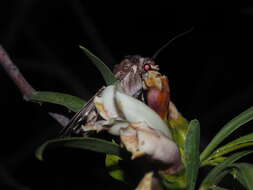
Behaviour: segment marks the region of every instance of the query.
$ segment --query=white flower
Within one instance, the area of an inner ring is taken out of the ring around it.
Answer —
[[[117,91],[115,86],[111,85],[106,88],[105,89],[100,97],[95,97],[94,102],[98,112],[105,120],[115,119],[116,120],[124,120],[131,123],[134,122],[144,122],[152,128],[162,131],[165,135],[171,138],[171,134],[168,127],[160,117],[160,116],[151,109],[146,105],[140,101],[132,97],[118,91]]]
[[[121,142],[130,153],[131,151],[133,159],[145,155],[151,159],[162,163],[168,165],[168,168],[172,168],[171,173],[175,173],[181,165],[180,153],[176,144],[172,139],[170,131],[168,127],[156,112],[155,112],[142,102],[130,96],[118,91],[114,85],[106,87],[101,96],[94,98],[94,103],[99,114],[104,120],[97,122],[93,128],[98,131],[105,130],[114,135],[120,136]]]

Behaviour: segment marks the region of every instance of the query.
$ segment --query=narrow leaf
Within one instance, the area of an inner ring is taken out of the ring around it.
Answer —
[[[107,65],[100,59],[92,53],[87,49],[84,47],[80,45],[79,47],[80,47],[92,62],[95,65],[102,75],[107,85],[110,85],[116,82],[116,79],[114,75]]]
[[[244,124],[248,122],[253,119],[253,107],[250,107],[250,108],[243,112],[233,119],[226,124],[217,134],[212,140],[209,144],[201,154],[200,158],[201,162],[205,160],[222,141],[227,137],[234,131]]]
[[[224,162],[218,165],[210,171],[206,177],[204,179],[200,187],[201,190],[205,190],[214,185],[217,185],[220,181],[225,175],[220,175],[226,170],[231,170],[231,167],[234,162],[247,155],[253,152],[253,151],[244,151],[242,152],[236,153],[227,158]]]
[[[185,151],[186,173],[188,188],[188,190],[194,190],[197,178],[200,160],[199,162],[199,151],[200,131],[200,125],[197,119],[191,121],[188,127],[188,130],[186,138]]]
[[[234,166],[237,172],[236,175],[233,175],[243,186],[249,190],[253,190],[253,165],[248,163],[235,163],[237,164],[233,164],[233,168]]]
[[[208,159],[209,160],[214,158],[219,157],[231,152],[245,147],[252,146],[253,144],[253,133],[251,133],[244,136],[234,140],[230,142],[223,146],[222,146],[213,152]]]
[[[70,95],[62,93],[54,92],[40,91],[36,91],[30,98],[31,101],[42,102],[44,102],[56,104],[64,106],[71,110],[75,112],[79,111],[85,103],[85,101],[77,97]]]
[[[213,186],[209,188],[212,190],[228,190],[228,189],[217,186]]]
[[[215,166],[225,161],[227,158],[223,156],[219,156],[221,157],[217,157],[213,159],[208,160],[210,159],[208,159],[203,162],[202,162],[200,167],[207,166]]]
[[[36,156],[39,160],[43,160],[44,154],[47,149],[61,147],[67,147],[76,148],[94,151],[97,152],[110,154],[119,156],[122,149],[121,150],[120,146],[114,143],[104,140],[96,138],[86,137],[70,137],[66,138],[60,138],[47,141],[38,148],[36,152]]]

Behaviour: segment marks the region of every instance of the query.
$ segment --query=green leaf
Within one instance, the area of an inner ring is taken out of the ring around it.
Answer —
[[[218,157],[215,158],[210,160],[208,159],[203,162],[202,162],[200,167],[207,166],[216,166],[221,163],[225,161],[227,158],[222,156]]]
[[[186,176],[184,175],[184,171],[183,171],[178,174],[174,175],[170,175],[166,174],[163,172],[159,172],[159,175],[161,179],[161,182],[165,188],[166,189],[171,189],[175,190],[186,189],[187,186],[186,181]]]
[[[122,158],[116,155],[107,154],[106,157],[105,163],[110,175],[115,179],[120,181],[125,182],[125,176],[124,171],[120,168],[119,163],[121,159],[122,161]]]
[[[209,188],[212,190],[228,190],[228,189],[217,186],[213,186]]]
[[[230,167],[227,168],[222,171],[221,171],[218,173],[217,174],[213,180],[212,182],[215,186],[216,185],[228,174],[232,171],[232,168],[228,168]]]
[[[85,103],[85,101],[77,97],[70,95],[62,93],[54,92],[40,91],[36,91],[30,98],[31,101],[42,102],[44,102],[56,104],[64,106],[71,110],[75,112],[79,111]]]
[[[238,179],[238,180],[243,186],[249,190],[253,190],[253,165],[248,163],[237,163],[233,164],[233,166],[237,172],[233,174],[234,178]]]
[[[244,124],[248,122],[253,119],[253,107],[250,107],[250,108],[243,112],[233,119],[226,124],[217,134],[212,140],[202,153],[201,152],[200,158],[201,162],[208,158],[208,157],[219,144],[234,131]]]
[[[120,154],[122,150],[119,145],[116,144],[108,141],[96,138],[86,137],[68,137],[66,138],[62,138],[54,139],[47,141],[38,148],[36,152],[36,156],[39,160],[43,160],[44,154],[47,149],[61,147],[65,147],[76,148],[94,151],[97,152],[110,154],[120,156]]]
[[[252,146],[253,144],[253,133],[251,133],[244,136],[234,140],[219,148],[212,153],[208,159],[209,160],[214,158],[219,157],[231,152],[245,147]]]
[[[245,151],[237,153],[236,153],[227,158],[224,162],[218,165],[209,172],[207,176],[206,176],[202,182],[201,187],[200,185],[200,190],[206,190],[210,188],[211,186],[216,185],[220,182],[220,181],[225,175],[226,174],[231,171],[231,167],[234,162],[247,155],[253,152],[253,151]],[[228,170],[230,171],[225,171]]]
[[[188,129],[189,122],[178,112],[177,113],[175,113],[179,116],[175,119],[176,118],[169,118],[168,122],[167,120],[169,127],[170,125],[171,132],[174,140],[178,146],[183,160],[185,160],[185,154],[184,156],[185,150],[185,145],[186,137]]]
[[[84,47],[80,45],[79,47],[80,47],[92,62],[95,65],[102,75],[107,85],[110,85],[115,83],[116,82],[116,78],[115,77],[111,70],[108,68],[104,62],[92,53],[87,49]]]
[[[197,179],[198,171],[200,162],[199,159],[199,152],[200,132],[200,125],[197,119],[191,121],[188,127],[188,132],[187,132],[185,148],[186,175],[188,187],[188,190],[194,190]]]

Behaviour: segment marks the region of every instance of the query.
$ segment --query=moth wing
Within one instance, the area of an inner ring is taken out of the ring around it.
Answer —
[[[77,135],[80,131],[78,130],[80,129],[82,124],[87,122],[87,119],[89,115],[91,112],[96,110],[93,100],[94,100],[95,96],[99,95],[103,91],[105,87],[102,87],[86,104],[82,107],[80,111],[79,111],[74,115],[66,126],[60,131],[59,136],[62,137],[71,136],[72,133],[76,133]]]

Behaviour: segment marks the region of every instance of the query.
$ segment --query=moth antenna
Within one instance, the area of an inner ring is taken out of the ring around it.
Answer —
[[[163,50],[169,45],[177,39],[193,31],[194,27],[193,27],[188,30],[177,35],[170,40],[160,48],[156,51],[152,57],[153,60],[157,57],[159,53]]]

